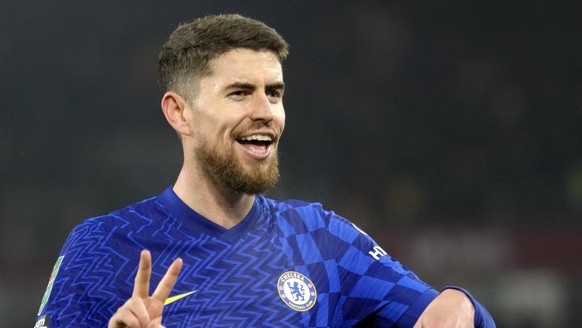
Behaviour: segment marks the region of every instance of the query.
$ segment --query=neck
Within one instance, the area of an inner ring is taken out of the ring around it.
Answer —
[[[252,195],[233,191],[222,186],[218,186],[206,177],[201,176],[198,170],[195,170],[184,165],[173,188],[177,196],[187,205],[198,213],[217,224],[227,229],[231,228],[243,220],[250,211],[255,199],[255,195]]]

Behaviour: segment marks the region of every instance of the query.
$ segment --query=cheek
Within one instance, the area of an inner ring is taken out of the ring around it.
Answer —
[[[286,114],[282,106],[275,114],[275,118],[274,118],[277,123],[281,128],[281,132],[282,131],[285,125]]]
[[[204,138],[210,143],[220,143],[224,139],[229,136],[228,122],[216,115],[211,115],[205,112],[206,113],[200,113],[197,124],[197,132],[198,136]]]

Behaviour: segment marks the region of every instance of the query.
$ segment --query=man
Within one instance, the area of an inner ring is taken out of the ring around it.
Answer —
[[[261,195],[278,181],[278,143],[284,128],[285,114],[282,101],[285,88],[281,64],[288,54],[287,42],[271,28],[260,22],[237,15],[221,15],[202,18],[181,26],[172,34],[161,51],[159,63],[160,84],[164,93],[161,104],[166,119],[180,137],[185,161],[175,184],[160,195],[106,215],[86,220],[74,229],[65,244],[52,274],[38,314],[37,326],[50,327],[161,327],[273,327],[277,326],[318,327],[374,326],[379,327],[495,327],[489,313],[465,291],[458,288],[448,288],[439,293],[418,279],[412,272],[390,257],[368,236],[348,221],[316,204],[293,201],[278,202]]]

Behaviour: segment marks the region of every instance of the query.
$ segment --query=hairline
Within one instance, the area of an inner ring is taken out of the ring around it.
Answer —
[[[212,76],[215,73],[213,63],[219,58],[226,54],[237,50],[246,49],[257,52],[270,52],[277,58],[278,62],[282,65],[284,58],[281,58],[277,52],[268,48],[262,48],[258,49],[250,47],[239,46],[229,48],[208,58],[204,65],[199,70],[190,70],[190,72],[185,72],[176,76],[174,81],[168,86],[167,91],[171,91],[176,93],[183,97],[189,104],[193,103],[199,95],[200,87],[200,83],[204,78]]]

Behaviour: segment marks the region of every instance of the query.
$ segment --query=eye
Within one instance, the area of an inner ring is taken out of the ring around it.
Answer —
[[[278,98],[282,97],[282,93],[281,90],[272,90],[268,92],[269,94],[269,96],[273,97]]]
[[[243,100],[247,95],[248,97],[249,93],[247,90],[236,90],[228,94],[228,97],[234,100]]]
[[[283,96],[283,90],[281,89],[270,89],[272,90],[267,90],[267,95],[271,101],[271,102],[275,102],[273,103],[280,101]]]

